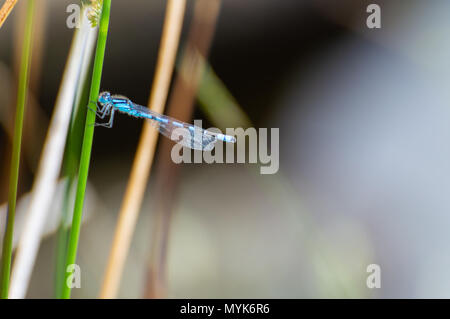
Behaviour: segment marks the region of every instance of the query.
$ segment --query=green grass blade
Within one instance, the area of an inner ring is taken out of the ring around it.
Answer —
[[[62,298],[62,288],[65,275],[65,268],[67,245],[69,237],[70,227],[69,215],[70,200],[73,188],[75,185],[76,175],[78,171],[82,142],[87,108],[85,107],[88,103],[89,99],[89,81],[84,81],[85,85],[82,89],[81,97],[72,119],[67,141],[64,161],[63,166],[63,174],[67,179],[65,187],[61,220],[58,230],[57,237],[56,259],[55,272],[55,281],[54,294],[57,299]],[[91,74],[88,78],[92,78]]]
[[[92,144],[94,132],[94,128],[93,123],[95,123],[96,113],[88,111],[86,117],[85,127],[81,154],[74,210],[67,252],[66,265],[66,270],[69,265],[75,264],[81,223],[82,213],[90,161]],[[90,101],[96,101],[100,90],[100,85],[107,37],[111,4],[111,0],[103,0],[103,7],[99,28],[99,37],[98,37],[90,94]],[[71,274],[66,272],[62,290],[62,298],[66,299],[70,298],[71,289],[67,282],[70,278]],[[90,102],[92,108],[96,108],[95,102]]]
[[[71,217],[70,210],[72,206],[73,192],[80,162],[80,157],[87,109],[86,105],[89,103],[90,85],[89,79],[92,79],[93,53],[95,48],[90,49],[92,44],[88,43],[84,53],[86,59],[81,66],[83,69],[80,76],[80,81],[75,99],[75,107],[72,114],[71,122],[67,139],[62,174],[67,180],[65,186],[62,211],[61,212],[61,219],[57,234],[56,256],[55,261],[54,297],[58,299],[62,298],[62,289],[65,277],[65,267],[67,248],[70,233]],[[83,9],[82,14],[85,14]]]
[[[11,164],[8,203],[7,226],[3,242],[2,257],[0,275],[0,297],[4,299],[8,298],[9,283],[11,266],[12,250],[13,233],[15,214],[18,182],[21,146],[23,122],[26,98],[27,87],[29,79],[29,71],[31,56],[32,31],[35,0],[28,0],[27,14],[26,18],[20,70],[19,79],[17,103],[15,122],[13,145]]]

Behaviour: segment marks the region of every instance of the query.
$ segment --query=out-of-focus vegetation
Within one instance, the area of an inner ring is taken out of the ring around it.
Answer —
[[[380,30],[366,29],[367,3],[359,1],[235,0],[210,1],[188,0],[184,17],[177,61],[196,51],[196,68],[177,68],[168,80],[168,114],[175,113],[186,121],[203,117],[205,126],[280,128],[280,171],[273,175],[260,175],[259,164],[172,164],[169,159],[167,141],[160,139],[156,152],[156,161],[148,181],[143,182],[143,201],[136,208],[140,213],[135,227],[130,227],[118,297],[244,297],[267,298],[320,297],[448,297],[446,249],[449,201],[448,124],[449,46],[444,43],[450,6],[443,1],[380,1],[383,22]],[[168,1],[113,1],[103,71],[97,67],[90,96],[91,83],[79,84],[67,137],[61,174],[43,229],[26,297],[68,297],[62,292],[65,255],[74,202],[74,185],[81,181],[80,196],[87,184],[85,207],[81,196],[77,199],[76,232],[80,236],[77,262],[82,272],[80,289],[72,289],[73,297],[98,297],[105,278],[106,268],[143,125],[143,121],[118,114],[113,129],[95,129],[84,125],[93,122],[95,114],[85,112],[100,89],[123,94],[144,105],[155,82]],[[67,6],[79,1],[39,0],[38,7],[46,3],[41,59],[31,61],[31,75],[38,79],[25,91],[23,66],[20,72],[18,52],[28,54],[26,45],[17,50],[18,35],[24,33],[26,0],[20,0],[0,29],[0,194],[0,234],[5,229],[8,195],[17,193],[17,217],[13,233],[10,221],[3,246],[17,248],[28,218],[30,193],[36,180],[45,136],[56,108],[55,102],[69,58],[74,30],[67,27]],[[13,135],[14,114],[22,115],[17,105],[25,106],[23,150],[18,158],[19,147]],[[382,289],[366,288],[369,264],[381,265]],[[83,136],[92,142],[92,155],[87,176],[88,153],[84,152],[83,180],[77,178]],[[17,172],[18,187],[8,191],[11,172]],[[193,80],[197,71],[202,70],[198,83]],[[72,249],[69,263],[73,263],[76,250]],[[81,211],[86,217],[81,229]],[[183,107],[171,108],[179,100]],[[27,120],[37,125],[27,127]],[[11,169],[11,154],[15,154]]]

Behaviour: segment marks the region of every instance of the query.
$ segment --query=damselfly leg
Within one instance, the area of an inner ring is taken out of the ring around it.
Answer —
[[[108,122],[106,123],[95,123],[95,126],[100,126],[110,128],[112,128],[114,119],[114,116],[115,110],[113,109],[112,108],[110,118]],[[105,111],[102,118],[101,116],[102,120],[106,114],[109,113],[109,109],[106,113]]]

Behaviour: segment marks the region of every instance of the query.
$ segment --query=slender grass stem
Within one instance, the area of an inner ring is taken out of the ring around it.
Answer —
[[[68,135],[66,145],[65,155],[63,165],[63,176],[67,178],[64,193],[63,207],[61,213],[61,221],[58,229],[55,265],[54,296],[58,299],[62,297],[62,288],[65,277],[65,268],[67,245],[69,239],[71,220],[70,210],[72,209],[73,190],[77,183],[75,183],[80,163],[80,157],[87,109],[86,106],[89,102],[90,87],[90,83],[89,79],[92,79],[93,54],[95,47],[95,41],[97,37],[97,30],[92,27],[84,13],[80,30],[87,34],[83,36],[86,46],[83,54],[80,77],[77,86],[77,92],[74,103],[75,106],[73,111]]]
[[[13,233],[16,205],[19,170],[22,135],[23,122],[26,99],[26,95],[29,78],[29,69],[31,57],[32,29],[35,4],[35,0],[28,0],[27,13],[21,62],[21,67],[19,77],[17,104],[13,145],[10,174],[10,178],[8,202],[7,226],[3,242],[2,257],[2,261],[0,273],[0,286],[1,288],[0,297],[4,299],[8,297],[12,252]]]
[[[1,9],[0,10],[0,29],[9,15],[16,4],[18,0],[6,0]]]
[[[83,129],[85,124],[86,112],[87,108],[84,106],[88,104],[89,96],[89,84],[87,78],[91,78],[92,74],[84,80],[82,80],[86,85],[82,88],[82,92],[72,120],[72,123],[67,140],[65,157],[63,167],[63,174],[67,179],[64,192],[63,209],[61,213],[61,221],[58,229],[57,240],[54,295],[58,299],[62,297],[62,288],[65,276],[65,266],[67,247],[70,231],[70,215],[69,210],[71,206],[72,191],[75,185],[76,175],[78,171],[83,134]]]
[[[14,264],[12,269],[9,293],[9,298],[24,298],[27,290],[39,248],[43,231],[50,211],[50,207],[57,188],[70,120],[78,86],[81,77],[84,53],[89,33],[98,33],[90,27],[89,22],[85,18],[83,28],[75,33],[58,95],[44,146],[42,151],[36,176],[33,185],[30,202],[27,212],[27,217],[24,223],[16,251]]]
[[[205,61],[203,57],[208,56],[220,10],[221,0],[197,0],[195,3],[194,12],[189,29],[188,40],[182,55],[178,74],[176,78],[168,104],[169,115],[186,122],[191,119],[194,108],[195,97],[204,71]],[[154,198],[158,199],[157,203],[152,208],[155,215],[153,219],[151,235],[150,259],[144,298],[167,298],[167,250],[169,246],[169,238],[172,219],[173,204],[175,199],[178,173],[178,166],[170,160],[170,152],[172,145],[166,138],[161,143],[158,155],[158,165],[155,178],[155,191]],[[168,188],[172,192],[165,192]]]
[[[81,223],[82,213],[90,161],[94,130],[94,126],[96,114],[93,112],[87,112],[82,146],[79,171],[74,210],[72,222],[72,227],[70,233],[66,261],[66,271],[68,266],[75,264]],[[104,59],[109,22],[111,4],[111,0],[104,0],[102,12],[100,20],[98,41],[95,56],[93,74],[90,92],[90,101],[96,101],[100,90],[100,85]],[[66,273],[62,291],[62,298],[66,299],[70,298],[71,290],[71,286],[68,281],[72,278],[70,273]],[[96,108],[95,102],[90,102],[92,108]]]

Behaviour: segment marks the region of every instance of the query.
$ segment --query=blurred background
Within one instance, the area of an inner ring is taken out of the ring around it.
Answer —
[[[450,124],[450,45],[448,41],[450,2],[443,0],[424,1],[300,0],[222,0],[208,61],[217,76],[255,128],[280,128],[280,169],[275,175],[260,175],[260,164],[182,164],[178,166],[178,176],[170,187],[162,188],[155,184],[162,156],[153,168],[121,283],[119,298],[139,298],[146,291],[155,208],[163,198],[170,197],[171,224],[167,250],[167,297],[176,298],[377,298],[450,297],[450,252],[448,248],[450,217]],[[82,228],[77,262],[82,270],[82,289],[74,289],[73,297],[93,298],[98,296],[122,200],[143,122],[124,115],[117,115],[113,129],[96,128],[89,179],[94,199]],[[113,1],[101,89],[125,95],[137,103],[146,105],[156,63],[166,4],[163,0]],[[34,112],[25,127],[24,138],[29,147],[25,152],[20,177],[19,194],[30,191],[49,119],[54,105],[74,30],[66,27],[66,7],[74,0],[46,0],[40,53],[30,89]],[[16,8],[0,31],[0,200],[6,203],[10,146],[8,129],[12,124],[16,81],[14,77],[15,59],[13,54],[20,10]],[[41,246],[27,297],[51,298],[56,234],[49,231]],[[366,8],[371,2],[381,6],[382,29],[368,29]],[[377,263],[381,268],[381,289],[368,289],[366,266]],[[193,118],[204,120],[204,127],[217,125],[197,103]],[[181,45],[186,41],[195,1],[189,0]]]

